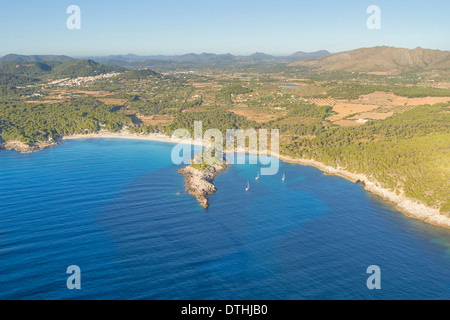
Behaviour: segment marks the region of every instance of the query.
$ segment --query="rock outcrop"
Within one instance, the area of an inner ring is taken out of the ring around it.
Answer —
[[[186,180],[185,184],[188,191],[191,195],[195,196],[200,203],[204,208],[208,208],[209,204],[208,200],[207,195],[213,194],[216,190],[216,187],[211,183],[214,179],[219,173],[224,171],[228,168],[229,164],[224,163],[222,164],[217,164],[211,165],[206,168],[202,170],[195,168],[190,165],[185,167],[178,170],[178,172],[183,174]]]
[[[8,141],[6,142],[0,143],[0,150],[2,149],[11,150],[15,150],[22,153],[27,153],[36,151],[40,150],[57,145],[57,142],[53,141],[52,142],[48,141],[44,142],[36,142],[35,144],[29,145],[25,143],[18,141]]]

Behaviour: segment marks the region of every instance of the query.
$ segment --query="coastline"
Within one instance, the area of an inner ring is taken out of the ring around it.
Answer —
[[[328,175],[333,175],[341,177],[354,183],[360,182],[364,185],[364,189],[380,197],[385,201],[393,205],[400,212],[407,216],[424,222],[430,224],[448,229],[450,229],[450,217],[440,213],[439,209],[427,205],[421,201],[396,193],[388,189],[381,187],[379,183],[371,180],[363,174],[355,174],[340,168],[334,168],[317,161],[309,159],[299,159],[272,153],[271,155],[285,162],[315,167]],[[210,146],[210,143],[197,140],[172,138],[166,135],[160,134],[134,134],[124,131],[113,133],[104,131],[92,134],[80,134],[65,136],[52,143],[44,143],[33,146],[28,150],[23,151],[12,148],[5,147],[5,144],[16,145],[18,142],[12,142],[4,143],[3,148],[11,150],[14,149],[20,152],[31,152],[57,145],[60,141],[80,139],[99,138],[125,139],[151,141],[156,141],[175,144],[182,143],[198,145],[206,147]],[[236,150],[236,152],[242,152],[254,154],[257,152],[253,152],[247,150]]]
[[[423,221],[423,222],[448,229],[450,229],[450,217],[447,216],[440,213],[439,209],[427,205],[421,201],[394,192],[388,189],[381,187],[378,182],[369,180],[367,176],[363,174],[358,174],[352,173],[343,169],[327,166],[322,163],[313,160],[305,159],[297,159],[279,155],[279,159],[286,162],[308,166],[312,166],[324,172],[324,174],[338,176],[355,183],[359,182],[363,185],[365,190],[380,197],[386,202],[393,205],[396,210],[411,218]]]
[[[125,131],[121,131],[116,133],[106,132],[107,131],[103,132],[87,134],[78,134],[67,136],[63,136],[60,140],[69,140],[82,139],[97,138],[120,139],[142,140],[145,141],[156,141],[175,144],[182,143],[205,146],[205,147],[211,144],[196,140],[186,139],[173,138],[163,134],[150,133],[145,135],[139,134],[133,134]]]

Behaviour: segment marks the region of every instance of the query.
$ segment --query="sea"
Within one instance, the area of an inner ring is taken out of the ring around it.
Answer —
[[[339,177],[325,175],[316,168],[281,162],[278,173],[255,180],[260,168],[258,164],[236,164],[218,175],[214,181],[218,191],[209,197],[210,205],[206,210],[186,191],[184,176],[176,171],[183,165],[174,165],[171,159],[173,144],[151,141],[107,139],[66,140],[58,146],[33,153],[23,154],[13,151],[0,151],[0,299],[231,299],[450,299],[450,231],[406,217],[380,198],[364,190],[362,185],[353,183]],[[70,266],[77,266],[80,289],[69,289],[73,275]],[[248,181],[251,188],[245,192]]]
[[[305,85],[293,84],[282,84],[284,85],[280,85],[280,87],[302,87]]]

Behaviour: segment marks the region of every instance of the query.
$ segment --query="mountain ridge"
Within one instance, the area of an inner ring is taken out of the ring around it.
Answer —
[[[376,46],[378,47],[361,48],[332,54],[321,57],[296,61],[290,64],[290,66],[307,66],[318,70],[337,71],[360,72],[365,73],[378,72],[397,73],[416,70],[450,69],[450,51],[443,51],[430,49],[426,49],[419,47],[412,49],[384,46]]]
[[[104,65],[123,67],[131,69],[147,67],[155,65],[176,64],[234,64],[283,63],[289,66],[298,66],[307,67],[319,71],[340,71],[365,73],[396,74],[411,71],[450,70],[450,51],[443,51],[418,47],[411,49],[388,46],[377,46],[361,48],[335,53],[331,53],[325,50],[310,52],[298,51],[288,56],[279,56],[269,55],[262,52],[256,52],[247,56],[227,54],[219,54],[204,52],[199,54],[195,53],[188,53],[181,55],[163,55],[141,56],[130,53],[122,55],[94,56],[75,59],[71,57],[60,55],[26,55],[8,54],[0,59],[0,63],[10,63],[14,62],[23,63],[64,63],[69,61],[73,62],[81,60],[91,60]]]
[[[200,62],[212,60],[227,60],[231,61],[254,60],[288,60],[304,58],[312,58],[330,54],[326,49],[313,52],[308,52],[298,51],[290,55],[284,56],[279,56],[271,55],[261,52],[256,52],[249,55],[234,55],[229,53],[221,54],[211,53],[205,52],[197,54],[198,53],[189,53],[178,55],[157,55],[141,56],[131,53],[125,54],[98,56],[88,56],[75,58],[62,55],[28,55],[8,54],[0,58],[0,62],[62,62],[70,60],[74,60],[89,59],[101,63],[105,61],[119,61],[132,63],[133,62],[141,62],[147,60],[177,62]]]
[[[63,62],[72,60],[76,60],[74,58],[64,55],[26,55],[12,54],[8,54],[0,58],[0,62]]]

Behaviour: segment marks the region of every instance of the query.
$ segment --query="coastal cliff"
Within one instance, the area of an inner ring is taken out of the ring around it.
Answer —
[[[229,164],[225,163],[221,164],[216,164],[208,166],[203,169],[199,169],[195,168],[190,165],[187,166],[178,170],[178,172],[183,174],[185,177],[185,184],[188,191],[191,195],[195,196],[200,203],[204,208],[208,208],[209,202],[207,196],[214,193],[216,189],[212,182],[219,173],[224,171],[228,168]]]

